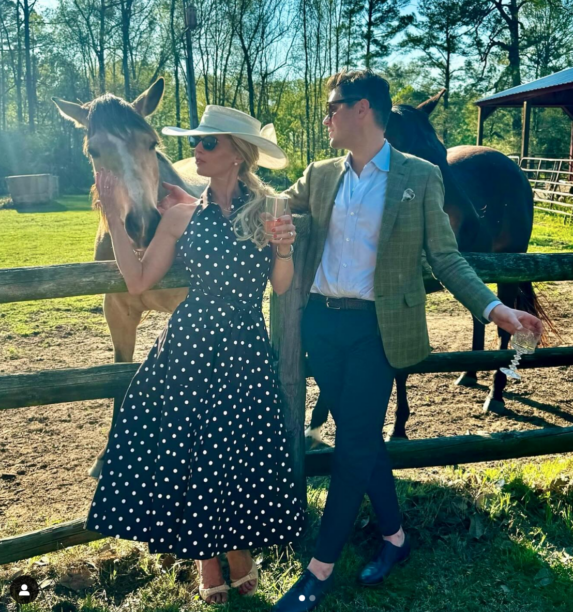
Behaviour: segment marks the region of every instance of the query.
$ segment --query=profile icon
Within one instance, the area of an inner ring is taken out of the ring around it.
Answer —
[[[15,602],[21,604],[26,604],[35,601],[39,593],[39,587],[37,581],[31,576],[27,575],[23,575],[11,582],[10,589],[10,595]]]

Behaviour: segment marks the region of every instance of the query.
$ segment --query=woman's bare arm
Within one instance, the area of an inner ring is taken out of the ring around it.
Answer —
[[[151,288],[164,277],[174,261],[176,244],[186,228],[197,206],[192,204],[179,204],[171,208],[163,215],[155,234],[141,261],[134,252],[131,241],[119,216],[115,201],[117,181],[111,174],[104,171],[95,178],[100,199],[108,222],[116,261],[130,294],[138,295]]]
[[[291,215],[285,215],[277,220],[274,237],[269,241],[274,245],[273,252],[273,261],[270,279],[273,290],[276,294],[281,294],[287,291],[290,287],[294,274],[293,258],[283,259],[276,255],[288,256],[296,236],[296,229],[293,223]]]

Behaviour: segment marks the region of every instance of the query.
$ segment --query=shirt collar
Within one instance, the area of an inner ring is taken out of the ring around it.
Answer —
[[[389,172],[390,168],[390,157],[391,149],[388,141],[386,139],[383,146],[380,150],[370,161],[366,166],[371,163],[375,165],[380,171]],[[346,157],[344,162],[347,169],[352,168],[350,161],[351,159],[351,153],[349,152]]]

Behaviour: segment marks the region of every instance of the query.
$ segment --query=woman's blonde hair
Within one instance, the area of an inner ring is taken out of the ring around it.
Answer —
[[[239,210],[233,219],[233,229],[239,240],[252,240],[257,247],[261,248],[267,245],[269,237],[265,235],[261,214],[264,209],[266,195],[271,195],[276,192],[255,174],[259,155],[258,148],[254,145],[231,135],[231,141],[243,159],[239,171],[239,178],[245,185],[249,193],[249,199]]]

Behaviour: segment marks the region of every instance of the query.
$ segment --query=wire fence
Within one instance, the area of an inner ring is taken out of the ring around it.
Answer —
[[[533,189],[535,209],[548,213],[562,216],[565,222],[573,223],[573,158],[549,158],[527,157],[521,159],[516,154],[509,157],[519,165],[526,175]]]

